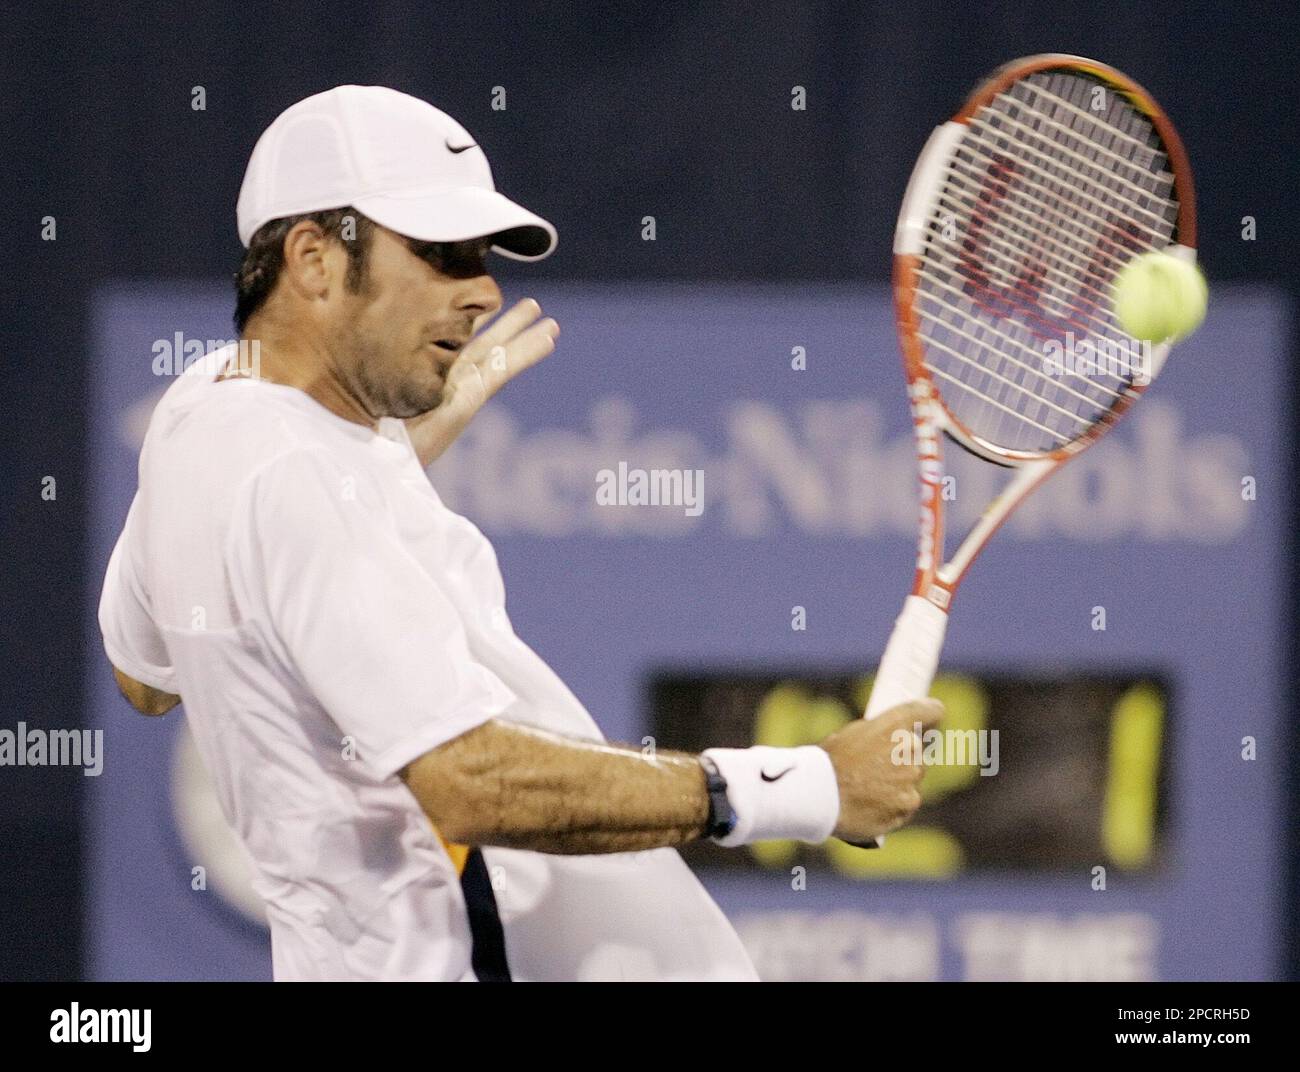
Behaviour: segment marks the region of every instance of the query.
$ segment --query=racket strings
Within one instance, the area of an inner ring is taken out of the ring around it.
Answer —
[[[1066,144],[1073,141],[1070,128],[1052,118],[1046,121],[1050,136],[1060,140],[1067,168],[1091,168],[1087,178],[1094,181],[1100,197],[1085,190],[1062,189],[1052,169],[1053,162],[1040,146],[1051,143],[1039,132],[1045,123],[1036,114],[1030,123],[1019,121],[1017,109],[995,110],[1008,98],[999,98],[987,115],[974,116],[971,125],[987,134],[1005,130],[1022,141],[1027,153],[1023,169],[1023,183],[1036,188],[1028,198],[1018,189],[1008,190],[1007,200],[1033,215],[1046,214],[1061,228],[1059,235],[1049,230],[1046,236],[1059,248],[1058,239],[1078,244],[1085,254],[1096,248],[1107,262],[1123,261],[1125,249],[1131,249],[1132,242],[1121,243],[1113,232],[1116,206],[1128,213],[1128,235],[1149,244],[1171,233],[1178,205],[1167,196],[1172,190],[1173,175],[1163,170],[1167,161],[1163,153],[1144,147],[1143,156],[1151,172],[1139,183],[1117,170],[1106,171]],[[1066,110],[1071,122],[1097,125],[1090,116],[1055,95],[1024,81],[1013,88],[1010,99],[1022,99],[1031,93]],[[1134,174],[1143,174],[1138,165],[1124,160],[1102,144],[1090,145],[1110,169],[1119,161]],[[1085,292],[1089,305],[1105,307],[1103,290],[1085,282]],[[1064,193],[1071,207],[1068,215],[1052,204],[1054,196]],[[992,161],[985,155],[982,167],[969,170],[966,176],[981,179]],[[1131,147],[1141,145],[1119,129],[1113,132]],[[979,156],[977,143],[970,144],[972,155]],[[1159,213],[1148,206],[1158,203]],[[1128,116],[1138,115],[1129,107]],[[1106,197],[1107,191],[1118,195]]]
[[[1102,193],[1116,192],[1120,209],[1127,208],[1126,201],[1158,231],[1172,229],[1177,213],[1177,202],[1171,198],[1173,175],[1167,170],[1168,158],[1155,136],[1152,123],[1112,88],[1095,84],[1087,91],[1092,103],[1098,90],[1104,91],[1103,103],[1108,102],[1106,119],[1102,121],[1053,91],[1050,86],[1066,83],[1072,76],[1056,75],[1044,82],[1026,80],[1013,86],[1013,95],[1022,99],[1042,99],[1054,113],[1049,121],[1060,138],[1060,144],[1077,158],[1093,164],[1093,179],[1098,182]],[[1058,116],[1067,119],[1069,124],[1058,121]]]
[[[1167,213],[1148,207],[1150,195],[1154,192],[1146,183],[1152,171],[1138,167],[1095,142],[1085,142],[1085,146],[1094,153],[1090,156],[1072,149],[1070,143],[1079,140],[1077,133],[1059,122],[1036,115],[1029,124],[1020,120],[1021,111],[1012,107],[1004,111],[995,107],[986,114],[973,117],[971,125],[993,138],[1009,133],[1020,140],[1026,149],[1036,154],[1039,163],[1028,162],[1029,171],[1050,177],[1051,166],[1059,164],[1079,169],[1084,178],[1096,184],[1094,189],[1080,188],[1070,191],[1082,201],[1090,203],[1102,214],[1119,208],[1130,210],[1150,227],[1157,227],[1171,220]],[[1149,154],[1151,166],[1161,173],[1165,162],[1163,155]],[[1117,164],[1138,174],[1137,180],[1127,177]],[[1043,93],[1042,99],[1054,101],[1054,95]],[[1171,186],[1173,176],[1164,171]],[[1051,150],[1060,154],[1054,158]]]
[[[1061,439],[1058,429],[1045,426],[1033,420],[1020,411],[1003,405],[995,399],[985,396],[985,401],[1003,411],[1018,417],[1023,421],[1051,434],[1054,439],[1059,439],[1061,443],[1068,442],[1068,437]],[[1065,418],[1066,422],[1073,421],[1077,424],[1076,434],[1086,430],[1093,423],[1090,419],[1080,416],[1075,412],[1035,396],[1037,400]],[[994,379],[1018,392],[1027,393],[1021,385],[995,372],[988,373]],[[951,382],[962,384],[956,378],[935,368],[934,373]],[[949,354],[961,361],[970,361],[955,350],[941,346]]]
[[[954,417],[976,436],[1009,450],[1046,453],[1079,437],[1117,405],[1139,370],[1134,360],[1136,344],[1114,322],[1108,294],[1116,272],[1136,253],[1170,244],[1178,212],[1166,155],[1152,124],[1120,92],[1087,74],[1044,71],[1015,83],[972,116],[945,175],[919,271],[915,307],[927,365]]]
[[[1039,148],[1043,138],[1032,136],[1029,132],[1031,125],[1036,128],[1046,127],[1054,136],[1062,137],[1063,124],[1056,122],[1050,117],[1045,125],[1039,117],[1033,117],[1032,124],[1015,121],[1013,115],[1013,122],[1001,125],[1009,128],[1009,133],[1021,139],[1036,152],[1028,156],[1038,186],[1047,188],[1049,194],[1056,194],[1060,191],[1051,182],[1057,172],[1047,167],[1040,167],[1038,163],[1051,164],[1050,159]],[[1084,299],[1081,303],[1089,315],[1085,318],[1086,326],[1101,334],[1105,334],[1110,325],[1096,323],[1095,310],[1099,306],[1104,310],[1105,306],[1098,299],[1102,296],[1098,287],[1089,285],[1089,280],[1085,275],[1084,284],[1076,292]],[[1095,217],[1096,209],[1106,204],[1103,198],[1088,195],[1085,199],[1065,197],[1077,210],[1072,212],[1075,217],[1086,224],[1089,215]],[[1099,236],[1098,249],[1104,266],[1111,260],[1118,261],[1120,251],[1116,243],[1108,243],[1103,236]],[[1077,174],[1088,177],[1090,172],[1079,167],[1080,154],[1071,150],[1064,154],[1066,169],[1074,168]],[[1037,208],[1048,208],[1047,217],[1060,226],[1061,218],[1060,213],[1051,211],[1052,198],[1043,199],[1041,188],[1037,192],[1039,204]],[[1089,117],[1078,109],[1069,107],[1066,101],[1069,121],[1077,125],[1081,116],[1086,123]],[[1018,86],[1008,96],[1013,99],[1026,100],[1026,86]],[[1063,98],[1053,93],[1041,93],[1037,96],[1051,99],[1055,106]],[[1006,397],[1007,393],[999,381],[998,391],[999,397]],[[1066,321],[1074,321],[1074,327],[1085,327],[1067,314]],[[1016,221],[1022,225],[1027,222],[1022,213]],[[1058,307],[1048,311],[1058,316],[1062,315]],[[1135,139],[1129,138],[1130,147],[1137,144]],[[1148,158],[1154,162],[1154,154],[1148,153]],[[1049,230],[1043,233],[1050,235],[1056,232]],[[1150,234],[1142,236],[1150,242]],[[1115,117],[1112,111],[1110,118],[1114,121]],[[1005,103],[999,100],[995,105]],[[1026,399],[1017,400],[1022,404]],[[1090,412],[1089,417],[1097,416]]]
[[[1054,203],[1061,194],[1047,171],[1027,162],[1023,169],[1020,182],[1006,189],[1002,199],[1012,211],[1029,217],[1033,227],[1041,227],[1035,217],[1048,216],[1061,232],[1045,234],[1045,238],[1067,258],[1091,254],[1099,242],[1114,249],[1114,213],[1096,198],[1091,199],[1095,207],[1083,205],[1059,205]],[[1004,156],[973,141],[963,144],[951,166],[958,174],[951,176],[944,189],[946,195],[972,206],[980,200],[979,188],[992,168],[1000,166]],[[1159,227],[1147,227],[1130,220],[1129,231],[1150,240],[1171,229],[1163,223]],[[1156,194],[1167,195],[1172,189],[1172,175],[1162,180],[1163,189],[1157,189]]]
[[[935,294],[930,296],[953,318],[949,321],[949,329],[964,336],[970,345],[995,344],[1024,355],[1024,359],[1013,356],[1011,352],[1003,352],[1006,361],[1036,378],[1055,384],[1060,376],[1059,390],[1088,406],[1109,406],[1123,397],[1123,392],[1108,385],[1102,380],[1067,367],[1058,374],[1046,372],[1043,367],[1041,351],[1035,349],[1016,337],[989,325],[982,340],[958,321],[965,311],[958,303],[963,293],[929,273],[923,268],[918,275],[940,292],[946,292],[955,300],[947,301]],[[958,354],[957,359],[970,363],[972,359],[965,354]],[[1118,385],[1124,382],[1117,373],[1112,377]],[[943,346],[941,342],[935,341],[934,345]]]

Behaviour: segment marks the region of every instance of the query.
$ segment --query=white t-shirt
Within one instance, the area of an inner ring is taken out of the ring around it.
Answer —
[[[277,980],[471,980],[469,927],[458,871],[397,771],[420,755],[495,716],[600,740],[597,724],[553,671],[512,631],[495,553],[478,528],[443,505],[414,454],[402,421],[384,418],[374,430],[340,418],[297,389],[249,379],[213,380],[228,358],[214,353],[190,368],[166,393],[153,414],[140,458],[139,489],[108,567],[98,616],[107,654],[117,668],[147,685],[181,695],[197,746],[215,782],[224,814],[254,860],[256,890],[266,900]],[[484,849],[515,979],[754,979],[753,967],[732,927],[674,850],[567,857],[489,847]]]

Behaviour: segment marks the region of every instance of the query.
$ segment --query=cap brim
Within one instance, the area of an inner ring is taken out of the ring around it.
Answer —
[[[410,193],[373,195],[353,200],[354,206],[372,220],[407,237],[421,241],[456,242],[491,236],[496,250],[507,257],[524,261],[536,261],[548,256],[557,244],[557,232],[549,222],[523,208],[497,192],[476,187],[443,188]]]

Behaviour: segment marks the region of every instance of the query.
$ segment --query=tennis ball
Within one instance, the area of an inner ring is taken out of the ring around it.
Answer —
[[[1197,266],[1165,252],[1148,252],[1135,257],[1115,277],[1112,296],[1114,313],[1122,329],[1135,339],[1153,342],[1171,341],[1186,337],[1199,326],[1205,316],[1208,294],[1205,278]]]

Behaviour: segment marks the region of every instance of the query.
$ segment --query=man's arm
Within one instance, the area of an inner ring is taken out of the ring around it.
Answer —
[[[113,667],[113,675],[120,691],[136,710],[145,715],[158,716],[165,714],[181,702],[180,697],[146,685],[134,679]]]
[[[650,756],[628,747],[564,736],[494,718],[422,755],[399,773],[441,836],[465,845],[492,845],[558,854],[588,854],[633,851],[683,844],[702,836],[710,811],[705,772],[696,755],[662,750]],[[840,800],[833,833],[853,843],[863,842],[901,826],[920,806],[921,748],[907,749],[908,762],[897,762],[896,736],[938,724],[943,709],[936,701],[904,704],[872,721],[856,720],[811,748],[825,751]],[[787,826],[801,805],[798,787],[814,776],[803,749],[731,749],[731,771],[745,773],[727,792],[733,806],[744,811],[752,840],[763,840],[764,832]],[[795,776],[782,760],[787,757],[805,773]]]
[[[624,746],[560,736],[546,731],[493,719],[421,756],[399,773],[442,835],[450,840],[467,845],[494,845],[563,854],[588,854],[639,850],[687,843],[701,835],[709,812],[704,772],[695,757],[681,752],[658,752],[650,756]]]

